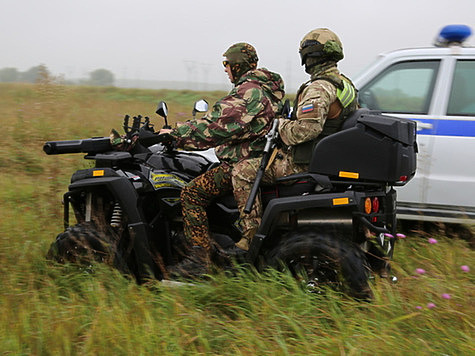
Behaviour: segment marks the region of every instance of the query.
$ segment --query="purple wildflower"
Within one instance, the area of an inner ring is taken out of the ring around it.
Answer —
[[[467,272],[471,271],[470,270],[469,266],[465,265],[463,265],[460,267],[462,271]]]
[[[429,238],[428,241],[430,244],[436,244],[438,241],[437,240],[433,238]]]
[[[422,306],[416,306],[416,310],[417,309],[421,310],[422,308]]]
[[[426,273],[426,272],[425,270],[421,268],[417,268],[416,271],[417,274],[421,274],[421,275]]]
[[[437,306],[433,303],[428,303],[427,306],[428,309],[432,309],[436,307]]]
[[[396,235],[397,237],[402,239],[407,237],[405,236],[407,235],[405,235],[401,233],[397,233]]]
[[[451,295],[446,293],[444,293],[440,296],[444,299],[448,299],[446,300],[451,299]]]

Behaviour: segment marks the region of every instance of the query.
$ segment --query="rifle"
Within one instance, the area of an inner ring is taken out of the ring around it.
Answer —
[[[272,126],[268,133],[265,136],[267,141],[263,152],[263,156],[261,160],[260,165],[256,174],[256,177],[247,201],[244,210],[246,214],[250,213],[259,189],[261,181],[263,177],[266,168],[269,162],[272,152],[275,147],[277,143],[278,133],[278,127],[279,119],[275,118],[273,121]],[[288,118],[290,111],[290,104],[288,98],[284,104],[281,113],[281,117]]]

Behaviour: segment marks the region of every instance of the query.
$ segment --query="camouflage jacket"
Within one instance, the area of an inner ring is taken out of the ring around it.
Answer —
[[[293,111],[294,111],[297,120],[280,120],[279,127],[279,133],[282,140],[286,145],[291,146],[315,139],[322,131],[330,109],[330,105],[337,99],[337,91],[335,85],[326,80],[317,79],[306,83],[299,89]],[[322,69],[321,71],[312,75],[312,79],[318,76],[340,75],[338,68],[334,65]]]
[[[209,110],[203,118],[191,120],[183,123],[177,123],[176,128],[170,133],[177,139],[177,146],[189,150],[201,150],[215,147],[215,153],[220,160],[233,164],[243,159],[258,157],[262,154],[265,144],[265,135],[270,128],[272,120],[281,108],[281,101],[285,94],[283,80],[279,74],[271,72],[264,68],[249,71],[243,75],[229,94],[214,104],[211,110]]]

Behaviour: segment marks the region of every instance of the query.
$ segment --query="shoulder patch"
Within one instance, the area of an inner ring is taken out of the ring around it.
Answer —
[[[313,104],[309,104],[304,106],[303,106],[301,110],[303,114],[304,113],[305,113],[313,111],[314,107]]]

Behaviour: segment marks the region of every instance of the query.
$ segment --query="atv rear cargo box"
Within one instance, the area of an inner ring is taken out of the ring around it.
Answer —
[[[327,175],[335,178],[375,182],[387,182],[394,185],[403,185],[414,176],[416,169],[416,155],[417,151],[416,138],[416,123],[410,120],[383,115],[378,112],[362,109],[355,112],[343,125],[343,130],[324,138],[315,146],[309,168],[309,172]]]

